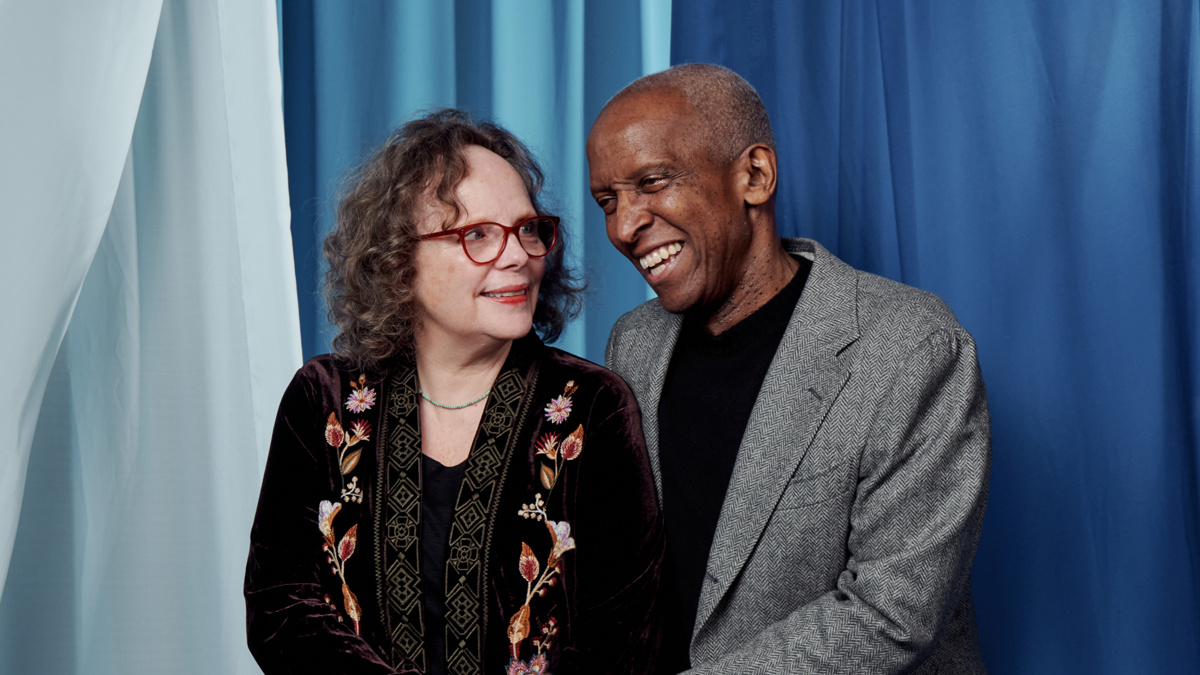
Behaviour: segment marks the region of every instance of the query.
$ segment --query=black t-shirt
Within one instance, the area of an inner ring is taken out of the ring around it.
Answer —
[[[445,629],[445,558],[450,526],[467,462],[448,467],[422,453],[421,460],[423,476],[420,542],[421,548],[421,569],[428,665],[427,672],[431,675],[444,675],[446,670]]]
[[[763,381],[807,280],[812,263],[801,257],[799,270],[787,286],[758,310],[716,337],[705,331],[704,317],[685,315],[659,402],[659,450],[667,544],[667,556],[664,579],[668,607],[662,663],[664,672],[676,672],[690,668],[688,650],[711,545],[743,434]]]

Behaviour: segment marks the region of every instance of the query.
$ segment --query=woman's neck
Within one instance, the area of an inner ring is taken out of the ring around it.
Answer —
[[[481,344],[463,345],[447,339],[432,339],[419,333],[415,337],[415,360],[421,389],[427,396],[447,405],[459,405],[476,398],[492,386],[511,349],[512,341],[489,341]]]

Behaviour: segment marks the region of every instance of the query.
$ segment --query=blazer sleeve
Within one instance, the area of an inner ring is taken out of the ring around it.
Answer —
[[[329,572],[317,520],[319,502],[330,494],[325,441],[320,378],[311,363],[298,373],[284,394],[274,428],[260,498],[251,533],[251,544],[244,585],[247,612],[247,632],[249,649],[266,675],[289,673],[396,673],[353,629],[351,623],[327,603],[321,579],[322,571]]]
[[[934,333],[917,345],[894,375],[885,401],[864,424],[871,427],[861,458],[847,544],[849,556],[834,589],[795,609],[786,618],[766,627],[737,650],[693,668],[689,673],[905,673],[926,658],[946,631],[969,586],[969,575],[983,519],[989,482],[991,443],[986,396],[972,340],[961,328],[945,328]]]

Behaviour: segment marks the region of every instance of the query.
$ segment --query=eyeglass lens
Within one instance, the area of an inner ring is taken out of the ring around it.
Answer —
[[[471,259],[480,263],[492,261],[498,257],[507,235],[503,227],[494,223],[483,223],[462,232],[462,240],[466,251]],[[517,238],[524,250],[531,256],[537,257],[545,255],[555,240],[556,228],[554,221],[548,218],[536,218],[522,222],[517,230]]]

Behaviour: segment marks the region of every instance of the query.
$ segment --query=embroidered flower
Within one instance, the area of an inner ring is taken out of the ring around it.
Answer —
[[[322,500],[319,505],[318,520],[318,525],[321,533],[331,544],[333,540],[333,528],[332,523],[333,519],[341,508],[341,504],[325,500]]]
[[[551,534],[553,543],[553,547],[547,562],[548,567],[553,566],[562,555],[567,551],[575,549],[576,545],[571,533],[570,523],[566,521],[554,521],[547,519],[545,523]]]
[[[545,414],[547,419],[556,424],[560,424],[566,421],[570,414],[572,406],[572,398],[569,396],[561,395],[551,400],[545,408]]]
[[[535,446],[535,455],[546,455],[551,459],[557,459],[559,434],[551,433],[545,433],[540,437]]]
[[[511,644],[516,645],[525,639],[529,633],[529,622],[530,608],[528,602],[520,607],[517,613],[513,615],[507,630],[507,635]]]
[[[539,562],[528,545],[522,541],[522,551],[520,557],[519,569],[522,576],[528,583],[532,583],[537,579],[540,569]]]
[[[337,419],[335,413],[330,413],[327,422],[325,433],[325,439],[330,446],[336,447],[340,447],[345,437],[345,433]]]
[[[574,460],[579,456],[582,450],[582,440],[584,432],[583,426],[581,425],[565,439],[561,443],[559,450],[562,456],[566,460]]]
[[[356,634],[361,634],[361,628],[360,623],[362,616],[362,611],[355,594],[351,590],[347,584],[343,583],[342,587],[344,604],[347,613],[353,621],[353,627]]]
[[[351,437],[346,447],[352,446],[361,441],[369,440],[369,436],[371,429],[370,424],[363,420],[357,420],[351,424]]]
[[[362,413],[372,408],[376,400],[376,392],[370,388],[364,387],[362,388],[354,388],[352,392],[345,402],[346,408],[355,413]]]
[[[511,658],[505,675],[546,675],[547,660],[544,654],[538,654],[526,662]]]

